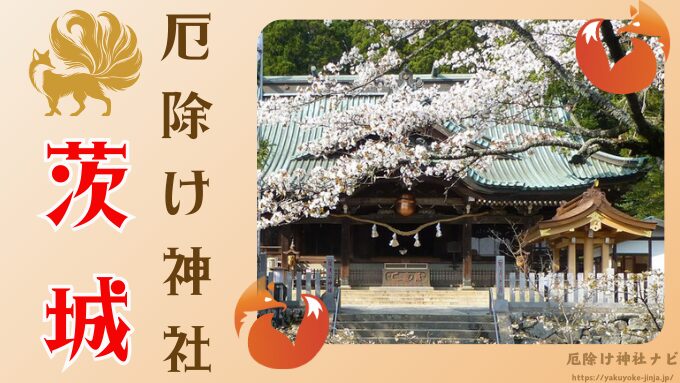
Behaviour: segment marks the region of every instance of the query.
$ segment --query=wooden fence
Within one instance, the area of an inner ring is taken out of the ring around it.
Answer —
[[[523,273],[506,273],[505,286],[500,297],[512,303],[523,303],[558,302],[575,304],[580,303],[623,304],[630,301],[647,300],[651,303],[663,303],[664,282],[662,274],[645,274],[621,273],[615,274],[612,268],[606,273],[591,274],[586,276],[582,273],[531,273],[527,276]]]
[[[360,269],[350,268],[349,275],[349,282],[350,286],[356,286],[367,287],[380,286],[382,285],[383,271],[382,269]]]

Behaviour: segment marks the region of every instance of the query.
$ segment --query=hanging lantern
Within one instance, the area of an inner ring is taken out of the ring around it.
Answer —
[[[377,229],[377,225],[375,224],[373,224],[372,228],[371,237],[374,238],[378,238],[379,236]]]
[[[396,213],[404,217],[412,216],[416,211],[416,200],[413,194],[408,193],[404,193],[395,203],[395,209]]]
[[[436,236],[437,238],[442,237],[441,227],[440,223],[437,223],[436,228]]]
[[[399,246],[399,242],[397,241],[397,237],[396,233],[393,233],[392,240],[390,242],[390,246],[393,247],[397,247]]]
[[[414,239],[415,241],[413,246],[416,247],[416,248],[421,246],[421,244],[419,240],[419,235],[417,232],[414,237]]]

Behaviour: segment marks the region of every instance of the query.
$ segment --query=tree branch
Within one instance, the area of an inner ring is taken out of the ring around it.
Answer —
[[[596,138],[589,139],[582,143],[556,138],[530,142],[508,148],[482,149],[469,149],[463,154],[452,156],[433,156],[434,159],[441,160],[460,160],[472,158],[478,158],[490,156],[510,155],[524,152],[532,148],[545,147],[559,147],[577,150],[577,154],[579,154],[585,158],[589,155],[599,150],[599,145],[604,144],[616,144],[618,139]]]
[[[508,28],[516,33],[519,39],[521,39],[538,60],[553,71],[557,76],[560,79],[578,93],[583,95],[591,100],[604,113],[610,116],[624,126],[634,129],[647,138],[647,134],[654,140],[649,142],[656,147],[651,147],[651,154],[663,156],[663,135],[660,141],[658,135],[644,119],[635,118],[635,111],[632,116],[614,105],[609,99],[584,82],[577,79],[573,76],[554,58],[546,54],[533,37],[530,32],[525,29],[515,20],[498,20],[494,22],[498,25]]]
[[[633,93],[625,94],[626,100],[630,109],[632,117],[637,127],[637,132],[648,140],[649,144],[650,154],[663,158],[664,154],[664,134],[663,130],[650,124],[644,116],[641,104],[637,94]],[[601,26],[601,31],[603,36],[603,40],[609,49],[610,55],[615,63],[625,57],[625,53],[621,45],[618,37],[615,33],[612,25],[609,20],[605,20]]]

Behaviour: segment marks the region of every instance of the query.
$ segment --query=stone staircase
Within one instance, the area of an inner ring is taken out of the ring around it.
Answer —
[[[371,306],[427,306],[450,307],[483,308],[488,308],[488,290],[440,290],[409,288],[396,288],[384,287],[382,288],[360,289],[347,289],[342,291],[341,302],[343,306],[348,305]]]
[[[397,310],[390,312],[382,312],[378,309],[359,310],[343,308],[338,317],[337,332],[353,332],[357,343],[394,344],[418,344],[429,343],[440,344],[457,344],[495,343],[495,334],[493,316],[482,311],[450,314],[454,310],[422,310],[423,314]]]

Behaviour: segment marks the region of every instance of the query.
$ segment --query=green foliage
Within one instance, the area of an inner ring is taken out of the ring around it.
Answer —
[[[257,169],[261,169],[264,165],[268,156],[271,151],[271,144],[266,140],[260,140],[258,144],[257,157]]]
[[[628,213],[638,218],[643,218],[651,216],[664,219],[664,173],[660,166],[655,164],[642,180],[633,185],[628,192],[623,195],[620,202],[617,206]]]
[[[266,26],[264,30],[264,75],[292,75],[309,74],[311,66],[321,67],[329,62],[338,60],[344,52],[352,47],[352,35],[356,33],[352,27],[356,21],[335,21],[328,26],[319,20],[283,20],[273,22]]]
[[[651,216],[664,219],[664,174],[660,165],[655,163],[641,180],[629,186],[629,190],[622,196],[617,206],[629,214],[641,219]],[[559,81],[553,81],[550,86],[548,97],[549,101],[564,104],[571,103],[573,107],[572,111],[582,126],[591,129],[598,129],[616,126],[617,122],[612,118],[601,113],[596,105],[588,99],[579,98],[569,87]],[[664,93],[656,89],[650,88],[641,94],[641,101],[644,105],[644,115],[649,123],[664,128]],[[636,150],[628,149],[614,150],[605,147],[604,150],[626,157],[647,156],[649,145],[644,138],[638,135],[633,131],[629,131],[620,136],[621,138],[634,141],[638,141],[642,144]],[[624,110],[628,108],[624,95],[610,95],[612,102]],[[660,160],[652,157],[649,161],[656,162]]]
[[[473,47],[479,40],[470,21],[461,21],[454,31],[450,32],[450,35],[436,41],[432,45],[416,55],[409,63],[409,69],[414,73],[431,73],[433,62],[443,57],[445,53],[464,50],[464,49]],[[428,41],[444,32],[445,26],[437,26],[439,27],[428,28],[424,38],[413,44],[403,44],[397,48],[402,57],[405,57],[420,49]],[[444,73],[451,72],[450,69],[442,67],[440,72]],[[458,72],[467,73],[469,68],[463,68],[456,71]]]
[[[328,25],[319,20],[283,20],[270,23],[264,30],[264,75],[300,75],[309,74],[311,66],[322,67],[329,62],[337,62],[344,52],[356,46],[363,51],[371,44],[379,41],[379,33],[386,31],[386,26],[379,21],[374,22],[375,32],[366,29],[366,20],[344,20],[334,21]],[[442,57],[443,53],[472,47],[478,40],[470,21],[463,21],[447,38],[441,39],[421,52],[409,62],[409,69],[415,73],[430,73],[435,60]],[[404,57],[420,49],[425,42],[445,30],[441,27],[429,28],[424,39],[411,45],[404,41],[396,45],[397,51]]]

